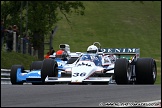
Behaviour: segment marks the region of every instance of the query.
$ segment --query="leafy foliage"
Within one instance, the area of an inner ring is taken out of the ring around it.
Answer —
[[[62,19],[58,17],[58,13],[60,12],[63,14],[64,14],[68,21],[70,20],[66,17],[66,14],[76,13],[78,15],[84,15],[84,11],[85,7],[84,7],[82,2],[76,1],[77,2],[71,1],[49,1],[3,1],[1,4],[1,15],[4,20],[5,18],[6,24],[6,26],[12,24],[10,25],[16,24],[20,25],[20,23],[19,23],[22,17],[22,23],[23,31],[25,31],[26,23],[26,16],[28,19],[28,28],[33,34],[33,31],[41,31],[41,33],[45,34],[49,32],[52,28],[53,24]]]
[[[12,25],[17,24],[15,25],[20,25],[20,33],[22,38],[22,31],[26,33],[28,33],[32,40],[32,42],[35,42],[35,49],[39,48],[42,43],[43,45],[44,40],[44,36],[50,32],[48,31],[52,31],[53,27],[54,24],[58,21],[62,19],[58,15],[58,13],[62,13],[66,18],[69,23],[70,23],[70,21],[67,17],[67,14],[77,13],[75,14],[79,15],[84,15],[84,11],[85,7],[84,7],[82,2],[76,1],[5,1],[1,2],[1,15],[4,20],[6,24],[5,26]],[[41,38],[32,38],[36,35],[39,35],[35,37],[37,37],[41,36]],[[41,52],[43,52],[44,49],[43,48]]]

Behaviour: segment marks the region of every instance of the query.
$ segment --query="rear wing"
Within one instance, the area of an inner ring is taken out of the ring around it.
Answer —
[[[68,54],[70,54],[70,46],[67,44],[61,44],[60,43],[59,48],[64,50],[67,51]]]
[[[82,52],[70,52],[68,57],[80,57],[82,54]],[[53,53],[53,55],[50,55],[49,58],[53,58],[53,60],[56,56],[56,53]]]
[[[125,58],[130,59],[130,57],[136,56],[138,59],[140,56],[140,48],[101,48],[101,51],[105,54],[113,54],[117,56],[117,58]]]

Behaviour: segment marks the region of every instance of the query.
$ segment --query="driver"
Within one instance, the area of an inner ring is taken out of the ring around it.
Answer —
[[[94,45],[90,45],[87,49],[87,53],[92,53],[97,54],[98,52],[98,48]]]
[[[56,58],[59,58],[63,60],[63,61],[67,61],[68,59],[65,57],[67,56],[65,51],[61,50],[58,50],[56,53]]]
[[[99,57],[98,52],[100,52],[100,49],[97,49],[99,48],[94,45],[90,45],[87,49],[87,53],[96,54],[94,59],[92,61],[96,64],[94,65],[98,65],[97,66],[102,64],[102,57]]]

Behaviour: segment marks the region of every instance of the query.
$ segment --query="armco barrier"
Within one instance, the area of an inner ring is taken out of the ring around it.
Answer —
[[[11,69],[1,69],[1,84],[10,84],[10,73]]]

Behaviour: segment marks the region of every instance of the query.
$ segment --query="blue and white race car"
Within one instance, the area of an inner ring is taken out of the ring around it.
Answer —
[[[65,47],[63,48],[68,52],[68,56],[67,58],[69,59],[65,60],[60,59],[62,58],[58,58],[54,55],[56,54],[50,56],[50,60],[45,60],[41,61],[36,61],[32,62],[30,66],[30,70],[25,70],[23,66],[21,65],[13,65],[11,68],[10,79],[12,84],[23,84],[24,82],[28,83],[37,84],[43,84],[45,83],[41,74],[41,71],[43,71],[49,68],[48,67],[48,66],[53,67],[53,65],[57,65],[58,68],[61,69],[63,68],[65,64],[69,64],[69,65],[73,63],[79,57],[81,53],[79,52],[70,52],[70,49],[68,44],[60,44],[60,48],[61,48]],[[61,77],[60,69],[57,74],[57,77]],[[52,60],[56,61],[54,62],[56,63],[51,62],[49,61]],[[42,66],[43,64],[43,68]]]

